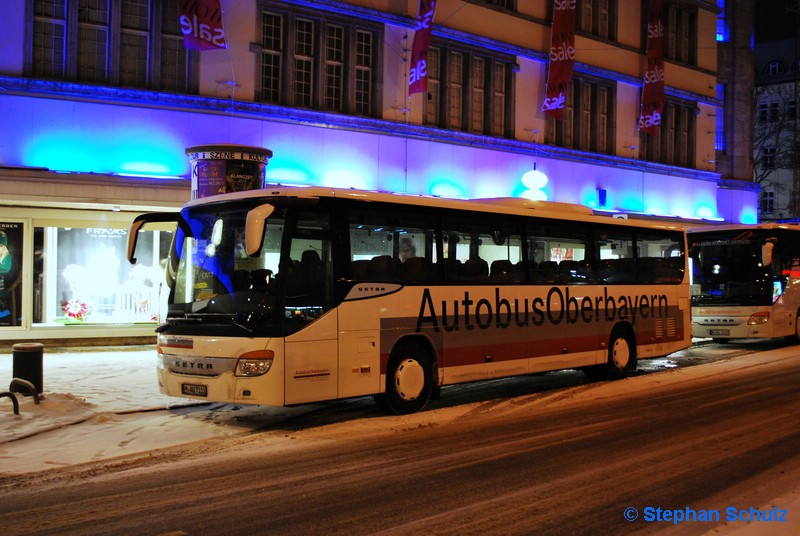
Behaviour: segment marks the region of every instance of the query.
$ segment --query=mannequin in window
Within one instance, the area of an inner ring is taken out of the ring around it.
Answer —
[[[10,310],[11,304],[11,287],[15,281],[15,268],[12,256],[8,249],[8,238],[5,232],[0,230],[0,324],[5,324],[8,319],[12,314]]]

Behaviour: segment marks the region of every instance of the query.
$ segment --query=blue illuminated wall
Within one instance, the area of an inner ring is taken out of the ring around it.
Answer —
[[[228,143],[266,147],[274,152],[267,166],[267,181],[288,184],[311,184],[464,197],[518,196],[582,204],[596,208],[658,215],[754,222],[757,212],[757,191],[729,189],[720,202],[718,183],[706,176],[672,176],[647,170],[645,166],[601,165],[578,158],[564,159],[492,149],[393,134],[329,128],[293,122],[154,108],[6,95],[0,97],[0,108],[6,133],[0,146],[0,164],[6,166],[39,167],[57,171],[155,176],[189,176],[185,147],[213,143]],[[600,207],[599,190],[604,191],[605,205]]]

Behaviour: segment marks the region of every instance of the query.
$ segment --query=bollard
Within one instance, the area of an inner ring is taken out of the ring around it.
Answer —
[[[35,388],[35,394],[42,394],[43,390],[43,344],[39,343],[18,343],[13,345],[12,349],[13,357],[13,370],[12,374],[13,378],[17,378],[29,381]]]

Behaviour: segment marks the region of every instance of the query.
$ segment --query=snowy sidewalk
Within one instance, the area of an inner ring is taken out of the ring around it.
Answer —
[[[314,405],[286,408],[217,404],[164,396],[158,391],[155,346],[92,347],[82,348],[49,348],[45,345],[43,357],[43,400],[37,406],[32,398],[19,395],[20,415],[14,415],[12,402],[7,398],[0,398],[0,477],[140,453],[216,437],[236,435],[279,423],[296,415],[312,411],[319,406]],[[13,376],[13,354],[0,352],[0,391],[7,390]]]
[[[192,401],[164,396],[157,390],[155,346],[107,347],[72,349],[49,348],[45,346],[43,358],[43,400],[37,406],[32,397],[17,396],[20,406],[20,414],[15,416],[10,398],[0,398],[0,475],[17,474],[146,451],[231,433],[230,429],[218,426],[208,415],[210,405],[198,406]],[[0,391],[6,390],[12,378],[13,358],[12,353],[2,353],[0,357]]]

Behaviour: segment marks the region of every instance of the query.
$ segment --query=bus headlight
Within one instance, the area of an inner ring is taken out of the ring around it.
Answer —
[[[769,319],[769,312],[764,311],[762,312],[754,313],[749,317],[748,321],[748,325],[760,325],[768,323]]]
[[[270,369],[273,363],[274,357],[274,352],[270,350],[261,350],[242,354],[238,360],[236,368],[235,375],[241,377],[248,377],[259,376],[267,373]]]

